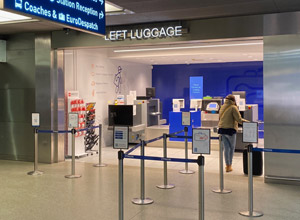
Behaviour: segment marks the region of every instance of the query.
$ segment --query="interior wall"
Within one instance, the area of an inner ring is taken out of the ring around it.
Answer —
[[[34,137],[33,130],[31,126],[31,113],[35,111],[35,40],[34,34],[19,34],[7,36],[7,63],[0,63],[0,71],[1,75],[0,86],[0,159],[23,160],[33,161],[34,156]]]
[[[108,57],[106,49],[81,49],[77,50],[65,50],[65,77],[66,81],[65,92],[69,91],[78,90],[85,102],[96,102],[96,124],[103,124],[103,146],[112,146],[112,131],[108,131],[108,104],[113,104],[118,94],[127,95],[131,90],[135,90],[139,96],[144,96],[145,94],[146,87],[151,87],[152,83],[152,79],[151,75],[152,67],[148,65],[113,60]],[[118,72],[122,78],[118,81]]]
[[[225,97],[233,91],[246,91],[246,100],[247,104],[259,104],[259,120],[263,120],[263,62],[239,62],[237,63],[223,63],[179,65],[157,65],[153,67],[152,81],[153,85],[156,89],[156,97],[161,99],[163,103],[163,119],[169,119],[169,112],[172,111],[172,98],[185,98],[185,107],[184,111],[189,111],[190,107],[189,87],[189,76],[203,76],[203,96],[218,96]]]
[[[299,137],[300,129],[299,105],[300,101],[300,60],[300,35],[283,35],[281,36],[274,36],[264,37],[264,66],[265,114],[265,148],[280,149],[293,149],[300,150],[300,135]],[[266,180],[296,180],[300,181],[300,177],[299,162],[300,158],[299,154],[265,153],[265,172]]]

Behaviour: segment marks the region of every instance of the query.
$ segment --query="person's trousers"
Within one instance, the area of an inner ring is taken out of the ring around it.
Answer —
[[[233,154],[234,154],[236,142],[236,134],[233,134],[232,136],[225,134],[221,134],[221,141],[222,147],[223,145],[225,161],[226,165],[232,165]]]

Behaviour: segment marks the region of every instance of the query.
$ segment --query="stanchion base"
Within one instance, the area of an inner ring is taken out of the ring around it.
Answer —
[[[132,199],[132,203],[138,205],[146,205],[151,204],[155,201],[149,198],[141,199],[137,198],[133,198],[135,199]]]
[[[106,167],[108,165],[106,164],[95,164],[92,166],[97,167]]]
[[[65,178],[72,179],[79,178],[82,176],[80,175],[66,175]]]
[[[195,172],[196,171],[188,170],[183,170],[179,171],[179,173],[184,174],[194,174]]]
[[[251,216],[249,211],[245,211],[243,212],[239,212],[240,215],[247,217],[259,217],[263,216],[263,213],[261,212],[253,211]]]
[[[157,185],[156,187],[160,189],[171,189],[175,188],[175,185],[171,184],[167,184],[169,185]]]
[[[212,192],[220,194],[228,194],[232,192],[232,190],[228,190],[224,189],[223,190],[219,189],[215,189],[213,190],[212,191]]]
[[[26,174],[35,176],[42,175],[43,175],[44,172],[42,171],[33,171],[29,172]]]

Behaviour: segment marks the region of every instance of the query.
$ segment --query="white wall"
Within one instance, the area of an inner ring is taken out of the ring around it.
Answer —
[[[112,131],[108,131],[108,104],[113,103],[117,96],[116,91],[116,87],[114,83],[115,76],[118,72],[118,67],[122,67],[120,93],[126,97],[130,90],[136,90],[138,96],[145,96],[145,87],[152,87],[152,67],[148,65],[134,63],[122,61],[114,60],[108,58],[106,49],[82,49],[78,50],[65,50],[65,77],[66,91],[77,90],[79,91],[81,98],[83,98],[85,102],[96,102],[96,124],[103,124],[103,137],[102,146],[108,146],[112,145]]]

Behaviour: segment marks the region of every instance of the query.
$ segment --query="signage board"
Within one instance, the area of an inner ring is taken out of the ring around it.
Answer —
[[[58,23],[71,28],[81,30],[86,32],[100,34],[105,36],[105,11],[104,7],[105,3],[105,0],[4,0],[4,9],[16,11],[26,15],[30,15],[47,20]]]
[[[128,143],[129,141],[129,127],[121,126],[116,126],[114,127],[113,138],[113,148],[116,149],[128,149],[129,147]]]
[[[182,112],[182,126],[190,126],[191,124],[191,116],[190,112]]]
[[[69,113],[68,118],[68,127],[71,128],[77,128],[79,125],[79,120],[78,113]]]
[[[40,114],[38,113],[32,113],[32,127],[40,127]]]
[[[116,41],[129,39],[131,40],[152,39],[161,38],[174,37],[178,37],[182,36],[183,32],[183,27],[179,25],[175,26],[157,27],[152,28],[148,27],[135,29],[129,29],[131,30],[126,29],[118,30],[113,30],[109,31],[105,37],[105,40]]]
[[[210,147],[211,149],[210,142],[210,129],[193,128],[192,141],[192,153],[195,154],[210,154]]]
[[[246,143],[258,143],[258,123],[254,122],[243,122],[243,142]]]
[[[190,77],[190,99],[203,99],[203,76],[198,76],[196,77]]]

